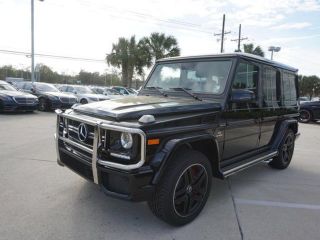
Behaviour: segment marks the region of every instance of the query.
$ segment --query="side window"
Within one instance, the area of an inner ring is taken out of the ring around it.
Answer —
[[[297,94],[295,80],[295,75],[291,73],[285,72],[283,72],[282,83],[282,105],[287,106],[295,106],[297,103]]]
[[[257,87],[259,79],[259,67],[250,63],[241,62],[238,66],[236,72],[232,85],[232,90],[240,90],[238,89],[252,91],[257,97]],[[229,106],[233,109],[245,109],[256,108],[257,104],[253,102],[249,102],[251,103],[232,103],[232,106]]]
[[[279,107],[278,103],[277,86],[277,81],[279,81],[280,74],[274,69],[269,67],[265,67],[263,70],[262,75],[262,79],[263,85],[262,83],[263,93],[263,106],[266,107],[271,107],[276,108],[274,107]]]
[[[240,63],[237,68],[236,74],[233,83],[232,88],[235,89],[245,89],[250,90],[256,93],[256,89],[258,81],[259,75],[259,67],[252,64],[246,63]]]

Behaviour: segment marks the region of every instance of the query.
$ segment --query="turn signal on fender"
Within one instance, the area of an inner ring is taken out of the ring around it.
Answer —
[[[147,144],[150,145],[158,145],[160,143],[160,139],[148,139]]]

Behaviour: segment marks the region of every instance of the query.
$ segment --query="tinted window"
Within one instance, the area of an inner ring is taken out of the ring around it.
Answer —
[[[259,76],[259,67],[248,63],[240,63],[237,68],[236,74],[233,83],[232,88],[235,89],[245,89],[250,90],[256,93],[256,89]]]
[[[263,89],[263,105],[269,107],[278,107],[277,90],[277,76],[280,76],[278,75],[276,70],[272,68],[267,67],[263,69],[262,77],[263,85],[262,83]]]
[[[295,75],[291,73],[284,72],[282,75],[282,93],[283,91],[282,98],[282,104],[285,106],[295,106],[297,103],[297,99],[295,79]]]

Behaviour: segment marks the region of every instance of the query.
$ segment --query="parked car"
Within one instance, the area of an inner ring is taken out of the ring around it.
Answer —
[[[299,97],[299,101],[301,105],[301,103],[309,102],[310,100],[310,98],[308,97]]]
[[[145,85],[138,95],[125,98],[113,99],[110,103],[102,102],[78,106],[69,112],[58,111],[56,139],[57,159],[59,165],[67,167],[96,184],[100,185],[106,194],[119,198],[136,201],[147,201],[150,208],[157,217],[172,225],[184,225],[196,218],[205,205],[211,190],[212,177],[223,179],[256,164],[268,161],[271,168],[286,169],[291,161],[298,132],[298,110],[297,69],[250,54],[233,53],[229,54],[168,58],[157,61]]]
[[[26,111],[31,112],[37,109],[38,107],[38,99],[36,96],[22,92],[19,91],[7,82],[0,80],[0,112],[11,111]]]
[[[109,100],[110,98],[102,94],[97,94],[91,90],[88,86],[72,85],[64,85],[59,88],[61,92],[63,92],[74,95],[76,96],[78,100],[81,104],[85,104],[93,102],[100,101]]]
[[[315,121],[320,120],[320,101],[308,101],[310,102],[305,102],[300,104],[300,114],[299,121],[303,123],[307,123],[311,121]]]
[[[127,96],[136,95],[136,94],[137,93],[132,90],[131,89],[120,86],[115,86],[111,87],[111,88],[117,91],[123,95]]]
[[[120,97],[124,95],[115,90],[111,88],[105,87],[91,87],[91,90],[95,92],[97,94],[102,94],[108,96],[110,99]]]
[[[38,97],[39,101],[39,110],[42,111],[47,111],[57,109],[67,109],[74,105],[76,102],[77,104],[77,99],[75,96],[71,96],[67,94],[65,94],[59,91],[53,84],[36,82],[35,83],[29,82],[22,82],[15,85],[24,92],[30,93]]]

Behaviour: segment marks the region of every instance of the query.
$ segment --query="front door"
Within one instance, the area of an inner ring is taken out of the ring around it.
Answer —
[[[233,82],[231,86],[232,90],[238,90],[240,89],[254,92],[257,99],[252,101],[234,103],[229,100],[227,105],[227,109],[223,115],[226,121],[225,136],[223,155],[223,160],[227,160],[240,155],[254,150],[257,148],[260,131],[260,113],[257,95],[258,97],[259,70],[259,66],[253,64],[249,62],[241,61],[238,65]]]

